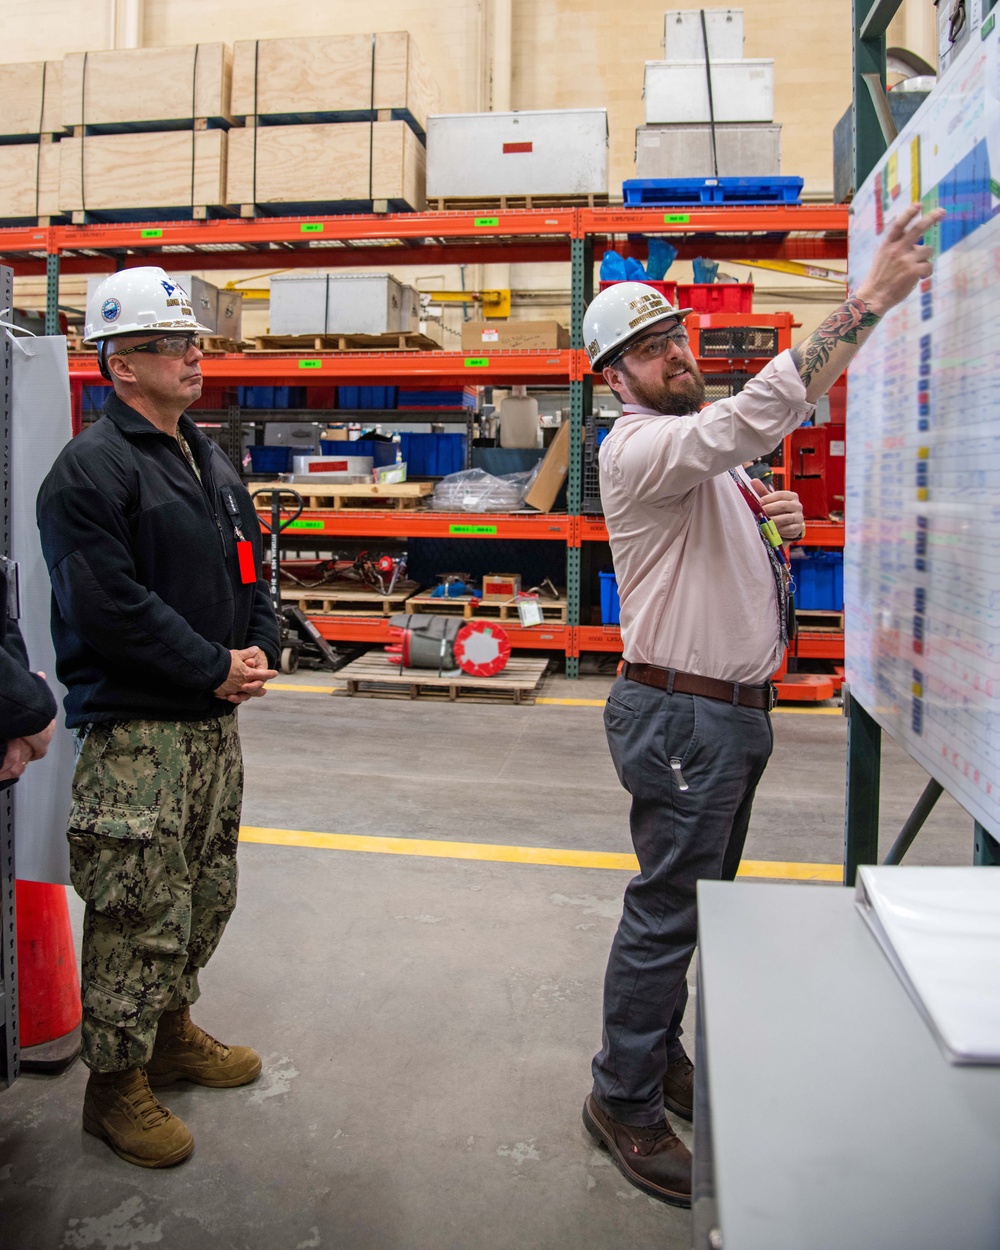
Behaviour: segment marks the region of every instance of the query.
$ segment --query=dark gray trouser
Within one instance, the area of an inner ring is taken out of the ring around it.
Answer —
[[[680,1024],[687,998],[686,974],[696,945],[696,884],[699,879],[734,879],[740,862],[756,788],[771,752],[773,741],[769,713],[711,699],[666,691],[618,678],[605,707],[605,725],[612,758],[621,783],[632,796],[630,829],[641,872],[626,887],[622,919],[612,946],[605,979],[603,1045],[593,1062],[595,1101],[618,1122],[645,1126],[662,1123],[664,1112],[662,1085],[667,1063],[683,1053]],[[686,790],[682,791],[669,759],[679,759]]]

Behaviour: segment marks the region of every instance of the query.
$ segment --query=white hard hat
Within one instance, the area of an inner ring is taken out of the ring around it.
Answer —
[[[640,282],[622,281],[614,284],[598,294],[586,309],[583,322],[583,336],[593,372],[599,373],[624,346],[641,331],[658,322],[671,318],[679,320],[687,316],[693,309],[674,307],[656,288]]]
[[[117,272],[98,284],[88,303],[83,341],[88,344],[119,335],[156,332],[201,333],[212,334],[212,329],[199,323],[195,316],[189,294],[160,267],[138,267]]]

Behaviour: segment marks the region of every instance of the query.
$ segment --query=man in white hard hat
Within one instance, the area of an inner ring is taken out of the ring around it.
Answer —
[[[641,871],[626,888],[622,919],[612,947],[605,979],[603,1044],[593,1063],[594,1090],[584,1104],[584,1124],[630,1182],[655,1198],[684,1207],[691,1202],[691,1154],[665,1118],[665,1110],[692,1120],[693,1067],[680,1041],[689,966],[696,942],[696,884],[699,879],[733,879],[739,865],[756,789],[772,749],[770,676],[778,669],[786,643],[788,598],[784,543],[801,536],[804,518],[794,493],[755,491],[740,466],[767,453],[807,418],[883,316],[931,272],[930,252],[920,237],[943,213],[922,217],[916,204],[889,228],[863,284],[808,340],[770,361],[739,395],[704,407],[704,383],[688,345],[684,319],[691,310],[673,307],[652,287],[625,281],[596,296],[584,318],[584,336],[592,366],[623,402],[623,412],[600,447],[600,486],[619,589],[624,667],[606,702],[605,727],[616,772],[632,799],[630,828]]]
[[[101,370],[114,386],[101,418],[63,449],[39,492],[36,512],[53,589],[52,629],[68,724],[78,734],[79,752],[68,831],[72,882],[86,904],[81,965],[83,1002],[82,1055],[90,1070],[82,1124],[130,1163],[157,1168],[183,1161],[193,1150],[193,1136],[149,1089],[181,1079],[216,1088],[239,1086],[257,1078],[262,1061],[251,1047],[223,1045],[191,1022],[189,1008],[199,995],[198,976],[217,946],[236,901],[236,855],[242,794],[242,761],[235,712],[239,703],[263,694],[278,653],[279,631],[261,569],[261,537],[252,502],[229,458],[200,431],[186,410],[202,391],[198,324],[186,292],[158,268],[136,268],[105,279],[88,304],[85,342],[98,344]]]

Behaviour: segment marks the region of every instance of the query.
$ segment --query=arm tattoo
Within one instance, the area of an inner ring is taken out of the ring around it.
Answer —
[[[813,378],[828,362],[839,343],[858,345],[857,333],[859,329],[867,329],[876,325],[880,319],[862,299],[851,297],[824,321],[818,329],[803,343],[792,348],[792,358],[807,387]]]

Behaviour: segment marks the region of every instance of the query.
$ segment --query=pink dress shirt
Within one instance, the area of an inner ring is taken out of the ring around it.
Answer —
[[[743,684],[762,684],[776,671],[782,658],[776,588],[768,557],[753,514],[728,470],[768,453],[816,410],[805,398],[805,387],[788,351],[766,365],[738,396],[715,402],[696,413],[678,418],[628,404],[599,449],[600,487],[619,590],[624,659]]]

